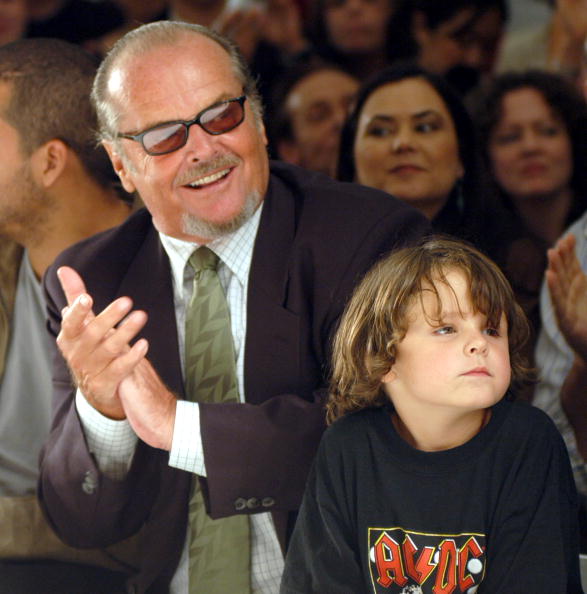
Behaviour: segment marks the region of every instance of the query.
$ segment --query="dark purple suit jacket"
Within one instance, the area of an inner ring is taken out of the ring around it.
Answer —
[[[352,184],[342,184],[285,164],[272,163],[270,180],[254,248],[249,282],[245,360],[245,404],[201,404],[201,426],[208,476],[205,483],[209,513],[215,518],[241,513],[272,511],[280,540],[284,549],[303,493],[306,477],[324,426],[323,391],[328,368],[330,338],[353,286],[376,259],[391,249],[416,239],[428,230],[427,221],[418,212],[386,194]],[[131,592],[165,593],[177,565],[185,537],[190,474],[168,466],[168,453],[139,442],[127,479],[117,482],[101,474],[87,448],[74,403],[74,389],[64,360],[56,353],[54,375],[54,415],[51,434],[41,455],[40,499],[57,533],[72,545],[82,547],[104,546],[142,530],[143,565],[139,574],[131,579]],[[150,341],[149,359],[170,389],[184,398],[169,263],[147,211],[140,211],[121,226],[67,249],[50,269],[45,280],[51,334],[58,335],[64,298],[55,272],[64,263],[79,271],[95,301],[96,313],[118,296],[129,295],[137,307],[150,313],[142,335]]]

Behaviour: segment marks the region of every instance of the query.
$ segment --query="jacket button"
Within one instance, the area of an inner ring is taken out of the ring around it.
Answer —
[[[240,497],[236,499],[234,503],[234,507],[236,511],[240,511],[244,510],[247,506],[247,503],[245,499],[241,497]]]
[[[273,497],[266,497],[264,498],[263,498],[261,503],[262,507],[268,508],[273,506],[275,505],[275,501]]]
[[[259,507],[260,503],[258,499],[254,497],[247,499],[246,503],[246,507],[249,509],[255,509]]]
[[[95,492],[97,486],[97,482],[95,477],[92,472],[88,471],[85,474],[84,479],[82,485],[82,489],[86,494],[91,495]]]

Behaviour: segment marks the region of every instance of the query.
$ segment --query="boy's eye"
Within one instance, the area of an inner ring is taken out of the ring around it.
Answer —
[[[484,331],[490,336],[495,337],[499,337],[500,335],[500,333],[499,329],[495,328],[488,328]]]
[[[445,335],[450,334],[454,332],[454,327],[450,326],[442,326],[436,329],[435,329],[434,333],[440,335]]]

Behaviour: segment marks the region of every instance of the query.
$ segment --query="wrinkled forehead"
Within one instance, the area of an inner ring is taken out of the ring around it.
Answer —
[[[180,109],[180,104],[187,102],[194,103],[193,113],[207,105],[206,101],[216,93],[240,92],[243,84],[238,79],[229,55],[218,43],[202,35],[191,35],[171,44],[158,45],[138,55],[130,55],[119,60],[111,70],[108,80],[108,94],[122,118],[136,112],[146,112],[156,117],[164,116],[157,111]],[[191,111],[186,114],[174,113],[166,119],[190,116]]]

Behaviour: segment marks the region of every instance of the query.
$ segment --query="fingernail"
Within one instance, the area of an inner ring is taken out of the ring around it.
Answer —
[[[79,296],[79,300],[80,304],[84,306],[88,306],[89,304],[89,300],[87,296],[83,294]]]

